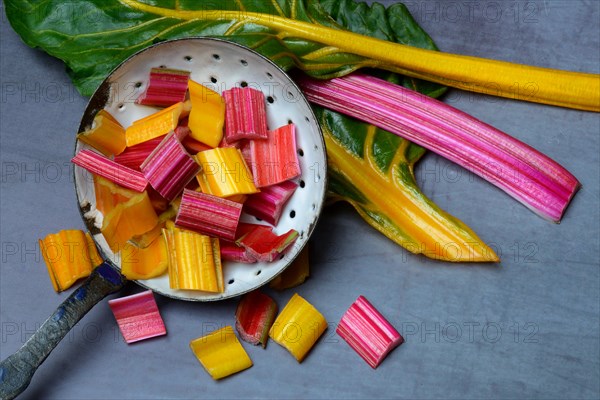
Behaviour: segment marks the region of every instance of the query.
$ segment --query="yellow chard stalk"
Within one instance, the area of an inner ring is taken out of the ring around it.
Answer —
[[[196,357],[213,379],[218,380],[251,367],[253,363],[236,336],[232,326],[226,326],[207,335],[190,341],[190,347]]]
[[[581,73],[531,66],[469,56],[452,54],[423,49],[378,39],[335,28],[306,22],[281,16],[248,11],[218,10],[193,10],[171,9],[150,5],[134,0],[120,0],[123,4],[140,11],[185,21],[198,20],[210,20],[235,21],[238,29],[247,24],[258,24],[278,32],[279,39],[294,38],[312,41],[327,46],[319,52],[345,52],[375,60],[371,65],[376,67],[408,76],[462,89],[491,95],[578,109],[600,112],[600,78],[598,74]]]

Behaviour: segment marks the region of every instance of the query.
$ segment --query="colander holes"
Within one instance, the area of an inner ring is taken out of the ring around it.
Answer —
[[[248,62],[246,60],[242,59],[241,61],[240,59],[240,63],[244,66],[248,66]]]
[[[285,254],[281,254],[279,257],[279,260],[282,260],[285,256]]]
[[[138,82],[135,83],[135,87],[138,88],[140,88],[141,87],[143,83],[138,81]]]
[[[305,121],[309,123],[310,123],[310,118],[306,116],[305,117]]]
[[[312,210],[314,211],[316,208],[316,204],[313,203],[311,206]]]
[[[290,217],[291,218],[295,218],[296,214],[295,210],[291,210],[289,215]]]
[[[234,283],[235,281],[233,278],[229,280],[228,283],[230,285]]]
[[[193,58],[190,56],[188,55],[184,57],[184,60],[187,62],[191,62]]]
[[[212,77],[211,75],[210,80],[213,84],[218,82],[217,78],[213,76]]]
[[[272,96],[268,96],[267,98],[267,102],[271,104],[273,104],[275,100]]]
[[[304,155],[303,148],[302,150],[301,148],[297,150],[298,155],[301,157],[305,156]]]
[[[287,94],[289,98],[293,100],[294,98],[295,100],[295,96],[292,92],[288,91]]]
[[[304,188],[305,186],[306,185],[304,180],[300,180],[299,184],[300,188]]]
[[[217,61],[220,61],[221,59],[220,55],[215,53],[215,54],[212,55],[213,59]]]
[[[120,103],[119,105],[118,103],[118,108],[120,112],[126,111],[125,110],[126,108],[124,103]]]
[[[266,72],[266,74],[269,79],[273,79],[273,76],[270,72]]]
[[[262,222],[262,219],[258,217],[255,217],[256,220],[260,222],[261,220]]]
[[[241,87],[244,88],[248,86],[248,83],[246,81],[242,81],[240,84]]]
[[[289,124],[293,124],[293,121],[290,119],[288,119],[287,123]]]
[[[167,68],[166,65],[160,65],[159,68],[162,69],[163,69]]]
[[[262,270],[257,270],[259,271],[256,271],[255,275],[257,276],[261,274]]]

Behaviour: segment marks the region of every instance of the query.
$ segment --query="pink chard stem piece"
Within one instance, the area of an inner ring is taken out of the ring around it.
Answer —
[[[114,161],[124,166],[137,170],[139,170],[141,165],[152,152],[161,142],[165,137],[164,135],[126,148],[121,154],[114,156]]]
[[[352,74],[345,77],[322,81],[302,77],[299,83],[309,101],[367,122],[394,133],[426,148],[464,167],[497,186],[535,212],[552,221],[559,222],[570,201],[581,185],[576,178],[556,162],[529,146],[485,123],[444,103],[419,93],[377,78],[361,74]]]
[[[85,169],[91,173],[105,178],[117,184],[141,193],[146,189],[148,182],[142,173],[119,164],[95,152],[88,150],[80,150],[71,161],[75,164]]]
[[[187,152],[173,131],[167,135],[142,164],[140,168],[142,172],[150,184],[161,196],[170,201],[176,198],[199,171],[200,167],[192,157]]]
[[[268,339],[269,331],[276,317],[278,309],[277,305],[271,297],[258,290],[254,291],[247,293],[243,296],[238,304],[235,315],[236,319],[236,328],[242,340],[255,345],[261,344],[265,349]]]
[[[343,316],[336,330],[336,331],[372,368],[376,368],[392,350],[403,343],[404,339],[398,332],[372,305],[365,297],[359,296]]]
[[[175,223],[179,227],[187,229],[206,235],[231,241],[235,239],[236,232],[242,209],[242,204],[215,196],[185,189],[183,195]]]
[[[276,226],[282,213],[284,207],[299,185],[291,181],[285,181],[275,185],[265,187],[258,193],[250,195],[244,203],[244,212],[261,219],[272,225]]]
[[[189,71],[160,68],[152,68],[150,73],[148,86],[136,101],[136,103],[143,105],[163,107],[167,107],[185,100],[188,87],[188,80],[190,75]]]
[[[272,227],[264,225],[252,224],[243,224],[244,233],[236,240],[236,243],[246,249],[246,252],[249,257],[261,262],[272,262],[296,241],[298,234],[297,230],[292,229],[281,235],[274,234]]]
[[[152,291],[148,290],[134,295],[111,300],[108,303],[117,321],[120,330],[126,342],[131,343],[166,334],[166,329],[155,300]]]
[[[227,143],[232,143],[238,140],[245,139],[267,139],[267,128],[266,111],[264,94],[260,91],[249,87],[243,88],[234,88],[224,91],[223,95],[225,102],[225,134],[224,138]]]
[[[299,176],[301,172],[297,154],[296,133],[294,124],[287,124],[275,130],[268,132],[268,138],[264,140],[252,140],[249,142],[250,150],[249,154],[251,159],[250,164],[252,171],[255,185],[260,188],[276,184]]]
[[[221,259],[224,261],[230,261],[242,263],[255,263],[258,261],[249,255],[244,247],[239,246],[235,242],[224,240],[220,240],[220,247]]]

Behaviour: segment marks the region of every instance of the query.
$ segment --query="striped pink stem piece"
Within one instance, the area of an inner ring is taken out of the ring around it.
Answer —
[[[224,261],[230,261],[242,263],[255,263],[258,261],[249,255],[244,247],[239,246],[235,242],[224,240],[219,240],[220,248],[221,259]]]
[[[163,68],[152,68],[150,73],[148,86],[144,92],[137,98],[136,103],[144,105],[163,107],[167,107],[177,103],[185,101],[185,97],[188,89],[188,80],[190,75],[189,71],[176,70]]]
[[[357,300],[351,305],[342,318],[336,330],[336,331],[368,364],[375,369],[392,350],[403,343],[404,339],[400,334],[365,297],[359,296]]]
[[[152,152],[161,142],[166,137],[163,135],[153,139],[128,147],[121,153],[114,157],[114,161],[120,164],[133,169],[139,170],[141,165]]]
[[[570,201],[581,185],[576,178],[556,162],[526,144],[471,116],[444,103],[419,93],[377,78],[361,74],[354,74],[325,81],[301,77],[299,83],[309,101],[367,122],[405,138],[430,150],[460,165],[500,188],[536,213],[555,222],[559,222]]]
[[[244,231],[236,241],[237,244],[245,248],[247,254],[250,258],[255,259],[260,262],[272,262],[291,246],[299,236],[297,230],[291,229],[281,235],[274,234],[272,226],[245,223],[240,225],[240,231]]]
[[[285,181],[278,184],[262,188],[260,192],[249,196],[244,203],[243,211],[246,213],[261,219],[275,226],[278,222],[281,216],[284,207],[299,185],[291,181]]]
[[[234,240],[242,209],[242,204],[229,200],[215,196],[186,189],[185,188],[175,223],[177,226],[210,236],[232,241]]]
[[[225,104],[225,142],[231,143],[241,139],[267,139],[267,125],[265,101],[264,94],[260,91],[249,87],[241,88],[236,87],[223,92]]]
[[[182,192],[185,187],[195,176],[200,171],[200,167],[185,149],[173,131],[171,131],[161,142],[142,164],[140,168],[142,172],[150,184],[161,196],[170,201],[174,199]]]
[[[251,140],[249,143],[250,166],[252,170],[255,185],[260,188],[280,183],[297,177],[301,174],[300,165],[298,161],[295,124],[288,124],[268,132],[267,140]]]
[[[85,169],[91,173],[105,178],[115,183],[124,187],[138,192],[142,192],[146,189],[148,182],[144,175],[140,172],[119,164],[98,153],[88,150],[80,150],[71,161],[75,164]]]
[[[131,343],[154,337],[161,336],[166,334],[166,329],[155,300],[152,291],[148,290],[134,295],[111,300],[108,303],[117,321],[120,330],[126,342]]]

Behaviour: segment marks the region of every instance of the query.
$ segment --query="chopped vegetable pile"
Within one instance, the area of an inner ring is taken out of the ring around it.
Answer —
[[[113,252],[121,255],[122,273],[130,279],[150,279],[168,272],[171,289],[197,290],[212,293],[221,293],[225,290],[222,261],[253,262],[272,262],[289,248],[299,235],[292,229],[280,235],[274,232],[286,203],[293,195],[298,185],[293,180],[301,174],[297,157],[295,125],[288,124],[271,131],[267,130],[265,98],[261,91],[248,87],[237,87],[224,91],[223,96],[191,80],[189,71],[153,68],[150,72],[148,85],[136,103],[162,108],[124,128],[104,109],[97,114],[91,127],[77,137],[93,149],[80,150],[71,161],[93,174],[96,193],[96,208],[103,214],[102,233]],[[270,225],[239,223],[243,212],[255,216]]]

